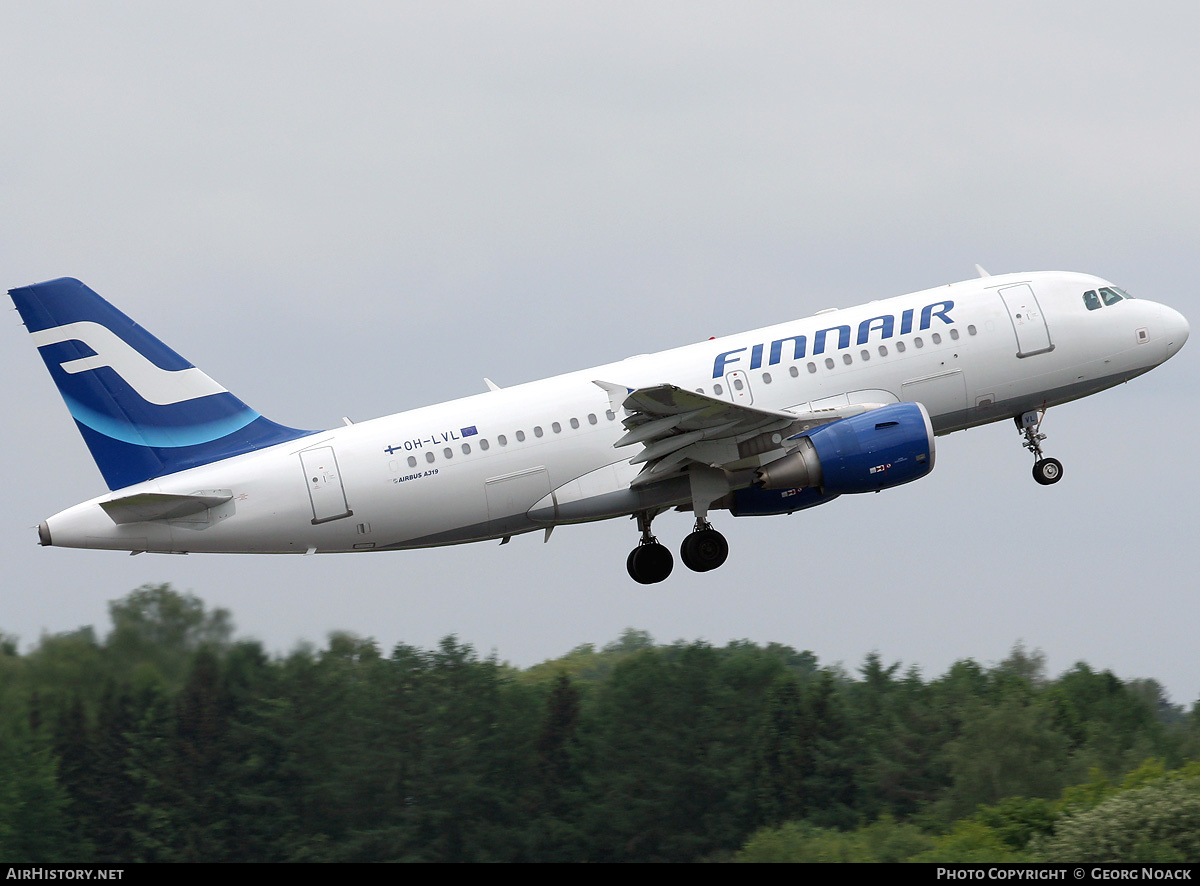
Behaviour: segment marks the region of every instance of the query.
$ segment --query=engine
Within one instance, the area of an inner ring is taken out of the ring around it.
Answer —
[[[730,513],[736,517],[787,514],[827,502],[839,496],[822,494],[819,489],[811,488],[765,489],[751,487],[734,491],[729,507]]]
[[[934,431],[923,404],[908,402],[890,405],[819,427],[799,438],[798,447],[786,456],[758,469],[755,488],[736,491],[731,509],[735,516],[786,513],[824,503],[841,494],[871,492],[903,484],[923,477],[934,467]]]

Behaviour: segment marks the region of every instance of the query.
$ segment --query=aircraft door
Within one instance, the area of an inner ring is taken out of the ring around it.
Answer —
[[[354,513],[348,506],[335,455],[332,447],[327,446],[301,451],[300,458],[304,470],[313,513],[312,521],[314,525],[350,516]]]
[[[753,397],[747,374],[743,370],[729,372],[725,377],[729,398],[733,403],[746,406],[752,405]]]
[[[1046,322],[1035,294],[1029,284],[1019,284],[998,289],[999,294],[1007,310],[1015,332],[1018,348],[1017,357],[1026,357],[1050,351],[1054,348]]]

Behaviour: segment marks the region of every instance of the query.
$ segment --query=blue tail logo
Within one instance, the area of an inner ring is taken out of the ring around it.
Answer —
[[[31,333],[34,343],[38,348],[71,340],[82,342],[94,352],[93,356],[76,359],[60,365],[69,375],[106,366],[113,368],[144,400],[157,405],[167,405],[227,391],[194,367],[172,371],[159,368],[108,328],[92,321],[82,321]]]
[[[13,290],[9,292],[110,489],[114,489],[308,435],[313,432],[288,428],[267,420],[127,317],[78,280],[64,278]]]

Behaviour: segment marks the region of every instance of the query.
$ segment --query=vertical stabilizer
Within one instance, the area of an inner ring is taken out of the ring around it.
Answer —
[[[10,290],[12,299],[110,489],[119,488],[305,436],[314,432],[289,428],[267,420],[75,278],[63,278]]]

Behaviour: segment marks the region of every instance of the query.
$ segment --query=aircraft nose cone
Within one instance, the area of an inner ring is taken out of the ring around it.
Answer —
[[[1161,306],[1164,334],[1166,342],[1167,354],[1168,359],[1180,350],[1189,337],[1190,328],[1187,320],[1182,314],[1169,307]]]

